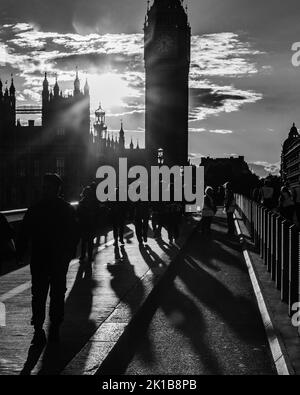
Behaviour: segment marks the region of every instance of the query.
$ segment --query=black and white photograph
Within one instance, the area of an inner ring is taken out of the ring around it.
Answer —
[[[300,1],[294,0],[0,0],[0,376],[87,376],[96,392],[181,391],[198,392],[203,388],[202,376],[300,376],[300,128]]]

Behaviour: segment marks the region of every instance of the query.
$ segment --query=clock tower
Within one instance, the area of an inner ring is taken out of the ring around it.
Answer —
[[[188,21],[188,17],[181,0],[155,0],[148,10],[145,22],[144,32],[145,46],[144,52],[146,75],[146,117],[145,121],[146,147],[151,163],[158,163],[158,152],[161,157],[163,151],[164,165],[186,165],[188,161],[188,132],[189,96],[189,77],[190,59],[191,29]]]

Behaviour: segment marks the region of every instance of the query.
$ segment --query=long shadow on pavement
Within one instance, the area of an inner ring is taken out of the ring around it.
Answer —
[[[80,351],[97,329],[99,324],[103,319],[102,314],[98,317],[91,317],[93,305],[93,290],[101,285],[94,280],[92,266],[86,263],[79,266],[74,283],[65,303],[65,320],[61,330],[61,342],[60,346],[47,344],[46,348],[42,347],[30,346],[26,361],[20,374],[29,376],[36,366],[39,370],[38,374],[47,375],[58,374],[75,355]],[[130,242],[133,235],[130,228],[125,228],[127,242]],[[42,354],[42,360],[40,360]]]
[[[188,263],[179,267],[178,276],[185,284],[188,288],[208,309],[213,311],[219,315],[222,320],[226,322],[238,336],[246,341],[250,344],[257,344],[261,339],[261,335],[264,331],[262,325],[255,300],[251,289],[249,287],[249,295],[246,294],[242,284],[238,284],[241,279],[241,273],[245,272],[244,281],[249,282],[246,272],[247,270],[240,257],[238,252],[226,250],[213,240],[204,240],[196,236],[190,245],[185,262]],[[220,271],[222,276],[219,280],[215,273],[210,273],[211,261],[220,268],[214,272]]]
[[[41,363],[41,367],[38,373],[40,375],[55,375],[60,373],[66,365],[86,343],[97,328],[95,321],[90,319],[93,301],[93,291],[96,286],[95,280],[93,279],[92,266],[88,264],[79,267],[74,284],[70,293],[66,301],[65,309],[66,315],[66,319],[61,331],[61,343],[58,345],[48,344],[43,355]]]
[[[115,249],[115,255],[118,261],[118,264],[108,264],[107,269],[112,276],[111,283],[110,281],[111,287],[116,295],[121,301],[129,306],[131,312],[131,316],[135,313],[140,304],[144,297],[145,290],[144,289],[143,284],[139,277],[135,274],[134,265],[132,265],[129,259],[128,255],[124,246],[120,246],[120,250],[117,246]],[[131,290],[134,286],[134,296],[133,298]]]
[[[207,332],[207,326],[205,320],[201,311],[194,301],[177,287],[176,283],[173,283],[169,289],[167,294],[163,298],[159,307],[164,313],[173,327],[181,332],[190,342],[202,363],[205,366],[207,371],[216,374],[221,374],[222,372],[221,366],[219,365],[218,361],[206,340]],[[182,374],[185,368],[181,366],[181,371],[176,374]]]

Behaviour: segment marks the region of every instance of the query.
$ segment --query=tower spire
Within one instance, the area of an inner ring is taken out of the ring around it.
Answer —
[[[48,90],[49,86],[48,80],[47,77],[47,72],[45,72],[44,75],[43,88],[44,90]]]
[[[89,87],[88,80],[86,77],[86,80],[84,88],[84,92],[86,96],[89,95]]]
[[[8,82],[6,79],[5,84],[5,97],[8,97],[9,95],[8,86]]]
[[[44,105],[48,102],[49,98],[49,85],[47,77],[47,72],[45,72],[45,75],[43,83],[42,97],[43,105]]]
[[[56,81],[53,89],[54,95],[54,97],[58,97],[59,95],[59,90],[58,79],[57,72],[55,76],[55,81]]]
[[[290,128],[289,138],[297,138],[299,137],[299,133],[297,128],[294,122],[293,125],[291,129]]]
[[[15,96],[15,88],[14,83],[13,74],[11,74],[11,80],[10,91],[9,89],[10,93],[10,96]]]
[[[74,95],[76,95],[80,93],[80,83],[78,71],[78,66],[76,66],[76,77],[74,83]]]
[[[125,135],[123,127],[123,121],[121,118],[121,126],[119,134],[119,141],[120,149],[125,149]]]

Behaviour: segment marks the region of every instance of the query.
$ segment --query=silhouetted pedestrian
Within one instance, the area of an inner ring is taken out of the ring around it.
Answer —
[[[32,324],[35,330],[34,336],[32,342],[33,345],[39,345],[45,342],[46,338],[43,326],[45,319],[45,313],[47,296],[50,288],[50,306],[49,311],[50,319],[49,342],[59,342],[59,330],[64,318],[64,301],[66,289],[66,279],[69,263],[76,253],[76,248],[79,238],[79,234],[75,211],[72,206],[59,197],[62,182],[59,176],[55,174],[45,174],[43,184],[43,196],[40,202],[39,202],[28,210],[21,225],[21,228],[17,243],[17,248],[18,256],[22,259],[30,242],[31,245],[31,259],[30,266],[32,278]]]
[[[234,193],[232,189],[231,183],[227,182],[224,186],[225,188],[225,192],[224,207],[227,215],[228,233],[230,235],[234,235],[235,231],[234,220],[234,214],[236,207],[236,203]]]
[[[139,242],[140,243],[144,242],[147,243],[148,241],[148,236],[149,222],[150,216],[149,203],[147,202],[139,201],[135,203],[134,224],[135,222],[136,235]]]
[[[257,186],[253,189],[252,194],[252,200],[258,203],[262,202],[261,201],[261,189],[263,185],[262,181],[258,181],[258,182]]]
[[[281,189],[279,200],[279,210],[281,215],[285,218],[291,222],[293,222],[295,211],[295,205],[292,194],[288,188],[284,186]]]
[[[221,205],[222,205],[224,201],[225,193],[224,187],[223,185],[218,187],[217,195],[218,197],[217,196],[217,201],[214,202],[217,203]]]
[[[99,213],[99,203],[96,197],[94,190],[90,187],[86,187],[82,194],[82,198],[79,203],[77,212],[79,221],[81,236],[81,254],[80,258],[82,262],[88,252],[88,260],[90,264],[92,262],[93,258],[94,239],[96,235],[98,225]]]
[[[207,187],[205,191],[204,202],[202,212],[202,233],[205,235],[210,235],[211,231],[211,225],[214,217],[216,213],[217,209],[214,198],[213,188],[211,187]]]
[[[180,226],[182,218],[182,208],[180,204],[175,202],[173,203],[167,204],[165,207],[165,214],[164,214],[166,226],[168,233],[169,242],[171,243],[175,241],[179,238],[180,230]]]
[[[112,223],[113,229],[113,233],[115,242],[114,245],[117,246],[119,241],[122,244],[124,244],[124,234],[125,226],[127,215],[128,207],[126,203],[127,202],[119,202],[117,196],[117,201],[115,202],[110,202],[109,206],[110,208],[110,222]]]
[[[161,233],[164,221],[164,212],[165,204],[162,202],[153,202],[151,206],[152,210],[152,227],[154,235],[154,238],[159,238],[161,237]]]
[[[270,210],[274,208],[274,198],[275,190],[270,181],[271,180],[266,179],[264,182],[264,184],[261,189],[261,202],[266,208],[270,209]]]

